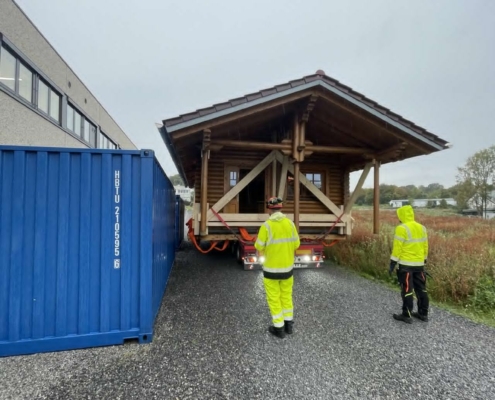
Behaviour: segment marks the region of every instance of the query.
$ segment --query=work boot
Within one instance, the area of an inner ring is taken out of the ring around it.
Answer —
[[[269,330],[270,333],[282,339],[285,338],[285,332],[283,327],[277,328],[279,327],[270,326],[268,330]]]
[[[284,321],[284,325],[285,331],[287,334],[292,334],[293,332],[293,321]]]
[[[425,322],[428,322],[428,317],[429,316],[420,314],[417,312],[413,312],[411,315],[414,317],[419,319]]]
[[[411,317],[406,316],[402,314],[393,314],[393,318],[396,320],[405,322],[406,323],[411,324],[413,321]]]

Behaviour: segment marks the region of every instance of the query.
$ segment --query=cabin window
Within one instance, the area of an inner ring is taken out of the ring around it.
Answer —
[[[321,191],[325,194],[323,178],[324,175],[320,172],[313,171],[311,172],[303,172],[305,177],[317,187]],[[294,178],[292,174],[288,172],[287,181],[287,200],[294,200]],[[315,200],[317,199],[304,185],[300,183],[300,199],[305,200]]]
[[[229,176],[230,187],[232,188],[233,187],[237,184],[238,179],[238,175],[237,171],[230,171]]]
[[[321,173],[306,173],[305,175],[308,180],[314,184],[317,188],[321,190],[322,186],[322,177]]]

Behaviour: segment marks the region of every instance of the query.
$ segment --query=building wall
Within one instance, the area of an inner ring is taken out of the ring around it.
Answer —
[[[225,172],[231,166],[236,166],[240,168],[252,169],[265,158],[266,154],[252,151],[223,150],[218,152],[211,152],[208,167],[208,185],[207,200],[210,207],[220,200],[228,190],[228,179]],[[329,164],[328,161],[308,158],[305,162],[301,163],[301,173],[317,172],[322,174],[322,192],[337,206],[343,205],[346,194],[346,180],[348,183],[349,175],[340,164]],[[307,214],[325,214],[329,213],[328,209],[317,199],[310,196],[312,198],[300,198],[300,213]],[[271,194],[271,164],[261,173],[265,179],[265,198],[257,200],[262,204],[259,212],[265,212],[264,203]],[[197,166],[195,177],[195,203],[201,203],[201,166]],[[292,199],[288,199],[288,184],[286,188],[284,199],[284,212],[290,213],[294,212],[294,203]],[[277,163],[277,188],[281,172],[281,165]],[[231,212],[223,208],[220,212]],[[305,189],[301,183],[301,192]]]
[[[31,146],[66,147],[71,147],[82,148],[87,147],[83,142],[68,134],[53,123],[49,121],[0,90],[0,144]]]
[[[0,91],[0,144],[54,146],[90,147],[87,143],[68,130],[64,116],[65,106],[65,100],[71,104],[103,133],[119,147],[123,149],[135,149],[137,148],[84,84],[17,5],[13,0],[0,0],[0,33],[5,40],[6,45],[12,44],[15,46],[14,53],[19,59],[28,61],[36,68],[35,73],[39,72],[56,86],[55,90],[60,90],[65,98],[62,102],[61,126],[57,126],[56,122],[44,117],[42,113],[37,113],[22,101],[14,100],[12,94],[4,88]]]

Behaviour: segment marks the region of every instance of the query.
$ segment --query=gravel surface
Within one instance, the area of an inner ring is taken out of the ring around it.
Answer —
[[[200,254],[187,246],[178,255],[155,327],[154,343],[143,345],[134,344],[0,359],[0,399],[309,399],[495,399],[495,330],[433,307],[429,324],[416,320],[411,326],[392,319],[391,314],[400,310],[399,294],[341,268],[329,265],[317,270],[296,270],[294,293],[295,317],[294,334],[283,340],[273,337],[266,331],[271,320],[265,300],[261,271],[243,271],[230,254]]]

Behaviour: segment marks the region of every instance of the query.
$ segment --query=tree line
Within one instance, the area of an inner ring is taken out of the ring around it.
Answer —
[[[480,151],[469,157],[464,165],[457,168],[456,184],[451,187],[445,187],[438,183],[432,183],[426,186],[418,186],[412,185],[400,186],[384,184],[380,185],[380,204],[389,204],[391,200],[399,200],[403,199],[407,200],[411,203],[413,199],[443,199],[452,198],[456,200],[457,205],[457,209],[461,210],[473,207],[482,215],[486,214],[486,210],[494,206],[495,200],[493,193],[495,189],[495,145]],[[363,189],[360,195],[356,201],[357,205],[373,205],[373,188],[369,189]],[[442,200],[440,207],[447,207],[447,202]]]

